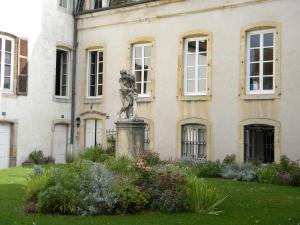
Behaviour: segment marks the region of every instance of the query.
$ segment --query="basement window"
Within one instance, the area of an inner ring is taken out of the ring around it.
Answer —
[[[91,9],[99,9],[104,8],[109,6],[109,1],[107,0],[92,0],[91,3]]]
[[[59,0],[58,4],[59,4],[60,7],[67,9],[68,7],[68,0]]]

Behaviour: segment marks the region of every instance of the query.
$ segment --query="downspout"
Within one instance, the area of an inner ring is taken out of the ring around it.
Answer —
[[[76,16],[77,12],[77,8],[79,5],[80,0],[78,0],[78,2],[76,5],[76,0],[74,0],[73,9],[73,20],[74,18],[73,27],[73,48],[72,67],[72,75],[71,102],[71,129],[70,134],[71,136],[70,141],[71,149],[71,153],[74,154],[74,150],[75,132],[75,104],[76,86],[76,66],[77,48],[78,44],[77,25],[77,21]]]

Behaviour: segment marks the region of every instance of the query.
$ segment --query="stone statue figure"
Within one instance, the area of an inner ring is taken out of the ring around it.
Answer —
[[[121,76],[119,80],[120,86],[120,95],[122,104],[122,108],[118,114],[120,119],[124,119],[133,120],[137,118],[136,112],[137,110],[137,102],[136,104],[137,98],[137,91],[135,87],[135,77],[125,70],[121,70],[120,73]]]

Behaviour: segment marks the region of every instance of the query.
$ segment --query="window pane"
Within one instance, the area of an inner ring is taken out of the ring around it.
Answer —
[[[250,78],[250,88],[251,92],[253,90],[259,90],[259,78],[258,77],[256,78]]]
[[[135,58],[142,58],[142,47],[136,47],[134,48],[135,54]]]
[[[99,52],[98,54],[100,55],[98,57],[100,58],[97,60],[102,61],[103,61],[103,52]]]
[[[206,67],[205,66],[201,66],[199,67],[198,68],[198,78],[207,78],[206,71]]]
[[[93,86],[95,85],[95,76],[93,75],[91,76],[90,77],[90,85]]]
[[[264,48],[264,61],[273,60],[273,48]]]
[[[5,77],[4,80],[4,88],[6,89],[10,89],[10,77]]]
[[[141,94],[141,83],[136,83],[137,93],[140,94]]]
[[[144,57],[150,57],[151,55],[151,46],[145,46],[144,49]]]
[[[251,49],[250,52],[250,62],[259,61],[260,59],[260,53],[259,49]]]
[[[259,63],[251,63],[250,66],[250,76],[258,76],[259,74]]]
[[[198,51],[201,52],[206,52],[207,50],[207,40],[199,40],[199,46]]]
[[[188,54],[187,57],[187,65],[190,66],[195,66],[196,58],[196,54]]]
[[[191,79],[195,78],[195,67],[188,67],[187,70],[187,79],[190,79],[193,78]]]
[[[98,74],[98,84],[102,84],[103,82],[103,75],[102,74]]]
[[[11,44],[11,41],[7,40],[5,42],[5,51],[10,52],[11,52],[11,46],[12,48]]]
[[[93,76],[96,72],[96,68],[95,64],[91,64],[91,71],[90,71],[92,75],[93,73]]]
[[[141,82],[141,73],[143,72],[139,71],[136,71],[135,74],[136,78],[135,76],[136,82]]]
[[[260,45],[260,35],[258,34],[254,35],[251,35],[250,38],[250,47],[252,48],[261,46]]]
[[[62,76],[62,85],[66,85],[67,81],[67,77],[66,76]]]
[[[98,68],[98,72],[103,72],[103,63],[99,63]]]
[[[137,59],[136,61],[135,59],[135,70],[141,70],[142,68],[142,60],[141,59]]]
[[[63,64],[63,74],[66,74],[67,72],[67,64]]]
[[[150,72],[148,71],[144,71],[144,82],[149,81],[150,81]]]
[[[0,37],[0,52],[2,49],[2,39]]]
[[[9,53],[5,53],[5,63],[7,64],[11,64],[11,54]]]
[[[102,85],[98,85],[98,95],[102,95]]]
[[[90,53],[91,61],[91,63],[94,63],[92,64],[96,63],[97,52],[94,51]]]
[[[144,68],[145,70],[150,69],[151,63],[150,65],[151,61],[150,58],[146,58],[145,60],[144,58]]]
[[[207,54],[205,53],[199,53],[198,56],[198,65],[206,65],[207,63]]]
[[[264,39],[263,37],[264,41],[264,46],[273,46],[274,38],[274,34],[272,33],[268,33],[264,34]]]
[[[195,53],[196,47],[196,41],[189,41],[188,44],[188,52],[191,53]]]
[[[95,86],[90,86],[90,96],[95,96]]]
[[[263,66],[263,74],[266,75],[273,75],[273,62],[266,62],[268,63],[264,63]]]
[[[62,96],[66,96],[66,86],[62,86]]]
[[[144,82],[144,94],[150,94],[150,90],[151,84],[150,82],[146,82],[145,84]]]
[[[206,79],[199,79],[198,82],[198,88],[199,92],[206,92]]]
[[[195,92],[195,80],[187,80],[187,92]]]
[[[10,76],[11,68],[11,66],[9,65],[5,65],[4,71],[5,69],[4,74],[6,76]]]
[[[273,77],[264,77],[263,80],[263,90],[273,90]]]

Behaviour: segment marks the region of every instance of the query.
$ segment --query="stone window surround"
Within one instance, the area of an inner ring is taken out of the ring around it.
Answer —
[[[80,72],[84,75],[80,77],[82,77],[81,88],[81,98],[83,98],[83,102],[86,104],[101,104],[103,101],[105,97],[106,89],[106,79],[107,67],[106,69],[107,61],[107,55],[106,48],[107,48],[105,43],[90,43],[83,48],[83,54],[84,58],[82,58],[83,62],[87,62],[82,64],[82,72]],[[102,95],[100,96],[92,97],[88,97],[88,73],[89,65],[88,57],[89,51],[93,51],[91,50],[101,50],[103,53],[103,84]]]
[[[239,94],[240,98],[246,100],[269,99],[276,99],[280,98],[281,94],[281,30],[282,30],[280,22],[265,21],[263,22],[259,22],[247,25],[241,29],[240,34],[240,73],[239,77],[240,79],[239,90]],[[247,94],[247,86],[246,88],[247,80],[247,33],[253,31],[266,30],[269,29],[275,29],[275,57],[274,61],[275,65],[275,71],[274,75],[275,83],[275,94]]]
[[[75,128],[77,129],[77,133],[76,135],[78,140],[79,137],[79,146],[82,151],[85,147],[85,129],[86,123],[85,125],[86,120],[90,119],[101,120],[102,124],[102,146],[105,148],[107,146],[106,135],[106,123],[107,115],[104,113],[103,113],[96,111],[92,110],[94,111],[87,111],[80,114],[81,123],[79,128]]]
[[[180,101],[204,101],[211,100],[212,94],[212,90],[211,92],[212,86],[212,33],[204,30],[195,30],[187,32],[186,32],[182,34],[179,36],[179,40],[178,49],[179,49],[178,56],[178,65],[177,86],[177,99]],[[188,38],[194,38],[197,37],[207,37],[207,95],[185,96],[184,93],[184,47],[185,39]]]
[[[209,121],[205,119],[198,117],[191,117],[184,119],[180,120],[177,124],[177,147],[176,158],[180,159],[181,157],[181,151],[182,145],[181,141],[182,137],[182,126],[188,124],[195,124],[204,125],[206,128],[206,134],[207,138],[206,142],[207,142],[206,148],[207,154],[207,160],[212,160],[212,154],[213,150],[212,145],[212,123]]]
[[[56,76],[56,65],[54,69],[53,94],[53,101],[61,103],[71,103],[71,92],[72,74],[72,48],[70,45],[63,43],[58,43],[56,46],[55,52],[55,56],[57,50],[63,50],[68,52],[69,59],[68,60],[68,85],[67,89],[68,95],[66,96],[56,96],[55,94]],[[55,61],[55,66],[56,64],[56,60]],[[56,59],[56,55],[55,58]]]
[[[280,148],[281,144],[281,139],[280,141],[281,133],[281,125],[278,121],[266,118],[252,118],[250,119],[243,120],[240,122],[239,129],[239,156],[238,158],[240,163],[244,162],[244,127],[248,125],[258,124],[262,125],[266,125],[273,126],[274,128],[274,161],[276,162],[280,162],[281,152]]]
[[[137,101],[138,102],[152,102],[155,98],[155,49],[156,47],[154,38],[149,36],[144,36],[146,37],[141,37],[134,39],[128,41],[127,56],[127,66],[128,70],[132,72],[132,46],[136,44],[143,44],[150,43],[151,45],[151,93],[149,97],[139,97]]]

